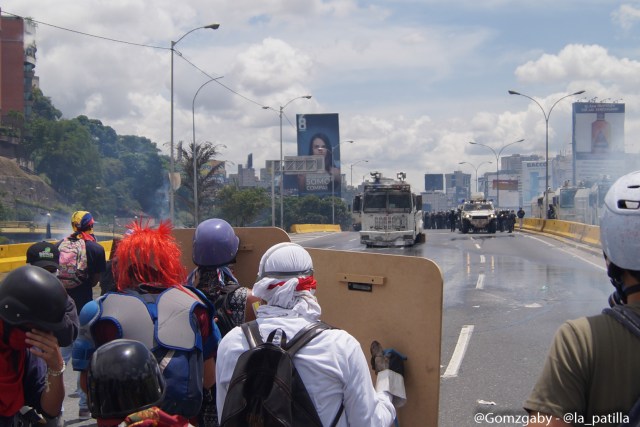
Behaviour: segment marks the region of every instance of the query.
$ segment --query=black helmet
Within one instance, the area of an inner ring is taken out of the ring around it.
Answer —
[[[67,298],[67,294],[65,288],[55,275],[42,268],[31,265],[25,265],[10,272],[0,284],[0,318],[10,324],[16,325],[25,324],[31,324],[42,330],[55,332],[65,327],[64,320]]]
[[[126,339],[117,339],[101,346],[93,353],[88,371],[87,382],[87,392],[89,408],[93,417],[102,419],[117,418],[122,418],[141,410],[154,406],[158,406],[163,399],[165,390],[165,381],[154,356],[146,346],[138,341]]]

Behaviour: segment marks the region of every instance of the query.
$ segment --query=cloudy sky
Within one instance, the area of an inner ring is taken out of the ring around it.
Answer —
[[[468,145],[472,140],[498,149],[523,137],[525,142],[506,148],[503,154],[545,154],[545,119],[540,107],[524,97],[507,95],[509,88],[531,96],[548,110],[561,96],[584,89],[586,93],[574,99],[626,103],[626,150],[640,152],[636,136],[640,131],[640,1],[574,0],[379,0],[367,1],[345,0],[109,0],[4,0],[1,11],[37,20],[37,71],[42,89],[67,119],[82,114],[111,126],[120,134],[146,136],[168,153],[170,134],[171,43],[192,29],[219,22],[219,30],[199,29],[176,43],[174,70],[175,106],[175,141],[191,142],[194,95],[201,88],[195,100],[196,140],[223,144],[221,159],[232,161],[231,173],[252,153],[256,170],[268,159],[280,158],[278,108],[298,96],[311,94],[312,100],[297,99],[286,106],[283,119],[284,155],[296,155],[295,114],[339,113],[341,139],[355,141],[341,146],[343,172],[356,183],[374,169],[390,176],[405,170],[410,182],[423,190],[423,173],[448,173],[456,169],[475,174],[473,167],[457,164],[463,160],[476,165],[495,158],[488,148]],[[571,98],[558,103],[550,116],[550,155],[571,149]],[[224,77],[201,87],[212,77]]]

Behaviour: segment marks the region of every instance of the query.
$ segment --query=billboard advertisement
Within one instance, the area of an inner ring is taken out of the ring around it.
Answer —
[[[324,170],[320,172],[310,172],[297,175],[298,191],[299,195],[313,195],[324,197],[333,195],[341,197],[340,141],[339,128],[339,120],[337,112],[328,114],[304,114],[296,116],[298,156],[324,156]]]
[[[617,176],[624,167],[624,132],[625,104],[611,103],[576,102],[573,106],[573,129],[574,177],[573,182],[596,180],[604,175]]]

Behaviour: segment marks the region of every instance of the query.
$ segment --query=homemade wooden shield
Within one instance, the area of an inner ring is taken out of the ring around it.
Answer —
[[[366,357],[370,358],[370,345],[373,340],[379,341],[384,348],[393,348],[409,357],[405,362],[405,383],[407,395],[407,404],[398,410],[400,426],[432,427],[438,425],[443,285],[443,278],[439,267],[431,260],[415,257],[347,251],[307,248],[314,262],[314,275],[318,284],[316,295],[322,308],[322,320],[347,331],[359,341]],[[252,287],[257,275],[259,261],[268,248],[278,243],[290,241],[289,236],[281,229],[273,227],[233,228],[240,239],[240,248],[234,268],[234,273],[243,286]],[[194,229],[180,229],[173,232],[183,249],[182,262],[189,271],[194,268],[191,255]]]
[[[252,287],[255,282],[257,275],[259,263],[262,256],[271,246],[283,242],[290,242],[289,237],[285,231],[276,227],[235,227],[234,232],[240,238],[240,243],[235,265],[233,267],[233,271],[235,276],[241,285],[247,287]],[[173,234],[180,245],[182,250],[182,256],[181,261],[188,271],[194,270],[195,266],[192,261],[192,242],[195,229],[191,228],[189,229],[174,229]]]
[[[384,348],[393,348],[407,356],[405,363],[405,384],[407,395],[407,404],[398,410],[399,426],[437,426],[439,405],[440,361],[443,285],[442,273],[434,262],[425,258],[308,248],[313,260],[315,277],[318,284],[316,294],[322,308],[322,320],[347,331],[359,341],[366,356],[370,358],[370,345],[373,340],[379,341]]]

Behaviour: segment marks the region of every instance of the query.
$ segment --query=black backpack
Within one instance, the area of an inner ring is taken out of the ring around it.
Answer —
[[[241,286],[237,284],[230,284],[223,286],[217,298],[213,303],[216,311],[216,323],[223,337],[232,329],[236,326],[231,316],[231,308],[229,303],[229,299],[234,292]]]
[[[615,319],[637,337],[640,338],[640,317],[631,309],[623,305],[615,305],[611,308],[607,308],[603,310],[603,313],[609,315]],[[619,427],[636,427],[640,426],[640,397],[630,410],[628,414],[628,422],[620,424]]]
[[[312,323],[300,331],[287,343],[285,332],[278,328],[271,332],[266,342],[263,341],[256,320],[241,326],[251,348],[239,357],[230,382],[221,417],[220,427],[276,427],[313,426],[322,427],[317,411],[293,363],[293,355],[313,338],[326,329],[333,329],[328,324],[321,322]],[[343,410],[342,403],[331,425],[335,426],[339,420]]]

